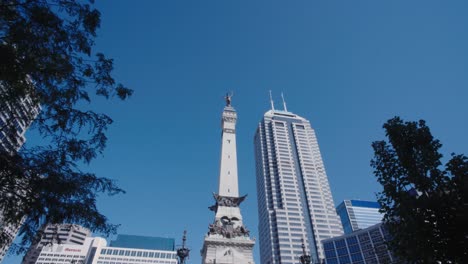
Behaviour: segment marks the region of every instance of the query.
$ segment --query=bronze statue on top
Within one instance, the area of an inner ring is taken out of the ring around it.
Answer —
[[[232,99],[231,99],[233,95],[232,91],[229,95],[229,93],[226,93],[225,99],[226,101],[226,105],[227,107],[231,107],[231,103]]]

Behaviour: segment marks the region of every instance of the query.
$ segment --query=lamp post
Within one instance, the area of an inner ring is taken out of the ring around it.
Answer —
[[[184,230],[183,241],[181,248],[177,249],[177,255],[179,260],[179,264],[185,264],[186,262],[186,260],[189,256],[190,249],[186,248],[186,244],[185,246],[186,240],[186,234],[187,232],[188,231]]]
[[[300,257],[300,260],[301,264],[311,264],[311,256],[306,253],[305,247],[304,240],[302,240],[302,249],[303,253]]]

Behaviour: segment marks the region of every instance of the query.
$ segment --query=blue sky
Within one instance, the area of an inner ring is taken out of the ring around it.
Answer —
[[[444,154],[467,153],[468,115],[468,3],[464,1],[226,1],[115,1],[99,1],[97,5],[102,14],[102,26],[98,34],[96,49],[115,59],[115,78],[136,90],[128,102],[96,101],[94,109],[110,114],[115,121],[108,133],[109,141],[105,154],[83,169],[117,180],[128,193],[114,197],[100,197],[99,207],[113,223],[121,224],[120,233],[127,234],[174,237],[179,241],[184,229],[188,229],[188,244],[193,251],[189,263],[199,263],[203,237],[214,217],[207,207],[213,204],[212,192],[217,191],[220,148],[220,117],[224,105],[223,96],[227,91],[234,91],[233,104],[239,114],[237,134],[240,192],[249,195],[242,208],[245,223],[257,237],[257,211],[253,135],[262,116],[269,108],[268,91],[272,90],[277,106],[280,106],[280,93],[284,92],[289,110],[309,119],[317,135],[335,203],[348,199],[374,199],[379,187],[369,165],[372,155],[371,142],[384,138],[382,124],[397,114],[407,120],[425,119],[436,137],[442,141]],[[19,263],[19,257],[10,257],[3,263]],[[256,245],[255,254],[258,263],[258,249]]]

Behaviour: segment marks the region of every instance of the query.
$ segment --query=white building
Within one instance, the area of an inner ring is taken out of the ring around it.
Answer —
[[[47,225],[42,231],[42,236],[38,243],[31,245],[24,258],[22,264],[35,264],[44,246],[48,246],[53,244],[72,245],[84,245],[86,238],[91,237],[91,231],[88,229],[78,225],[70,224],[58,224],[54,225]]]
[[[272,110],[267,111],[259,125],[254,138],[256,161],[260,248],[261,264],[289,264],[298,263],[298,258],[302,253],[301,243],[303,239],[311,257],[314,264],[325,258],[321,240],[343,234],[342,223],[337,215],[324,166],[315,133],[308,120],[286,110],[282,111],[275,110],[272,101]]]
[[[160,247],[164,249],[157,249],[158,245],[154,246],[154,243],[147,248],[137,248],[108,246],[105,238],[95,237],[86,237],[82,245],[72,244],[59,244],[55,243],[43,246],[35,263],[33,264],[140,264],[144,263],[165,264],[177,264],[177,256],[174,247],[174,243],[170,248],[173,250],[167,250],[167,244]],[[123,239],[131,238],[128,244],[136,244],[144,246],[148,242],[147,237],[128,236]],[[160,238],[156,238],[158,243],[162,240],[174,240]],[[138,241],[139,237],[142,240]],[[154,249],[149,249],[151,247]]]
[[[97,238],[87,237],[82,245],[70,244],[59,244],[55,243],[44,246],[41,250],[35,263],[36,264],[82,264],[89,263],[88,261],[93,257],[89,255],[93,252],[92,248],[98,248],[106,246],[106,242],[104,238],[95,237]]]
[[[93,264],[136,264],[147,263],[170,264],[177,264],[177,258],[176,251],[153,250],[145,249],[124,248],[112,247],[99,247],[101,248],[96,248],[96,252],[91,261],[86,263]]]
[[[171,238],[151,237],[145,236],[123,235],[118,235],[117,240],[111,241],[110,246],[97,247],[92,250],[96,253],[91,254],[90,259],[93,260],[86,263],[88,264],[135,264],[148,263],[171,264],[177,264],[177,257],[175,249],[175,240]]]
[[[204,243],[201,252],[203,264],[254,264],[253,255],[253,248],[255,241],[250,238],[248,229],[244,226],[239,204],[246,198],[239,196],[237,166],[236,136],[235,129],[237,118],[237,114],[235,110],[231,105],[231,97],[226,95],[226,104],[222,116],[222,136],[221,159],[219,181],[219,193],[214,195],[215,203],[210,209],[215,212],[215,218],[213,224],[209,224],[209,230],[204,239]]]

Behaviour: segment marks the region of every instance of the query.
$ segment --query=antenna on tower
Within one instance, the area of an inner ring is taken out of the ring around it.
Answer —
[[[284,110],[286,113],[287,111],[288,113],[286,104],[283,93],[281,93],[281,94],[283,105]]]
[[[271,110],[275,110],[274,107],[274,103],[272,97],[272,92],[273,91],[269,90],[270,100],[271,106]]]

